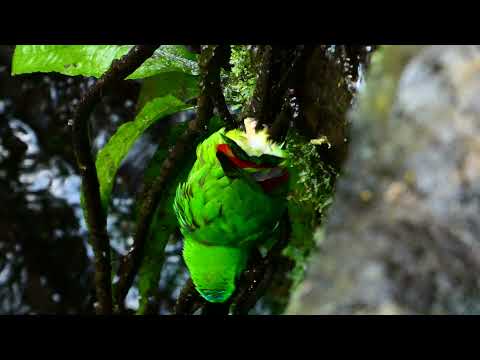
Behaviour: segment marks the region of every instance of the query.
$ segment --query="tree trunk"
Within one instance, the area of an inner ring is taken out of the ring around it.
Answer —
[[[480,313],[480,208],[480,46],[393,46],[381,48],[373,57],[365,87],[359,96],[359,103],[351,113],[351,143],[347,160],[337,183],[335,198],[324,227],[317,229],[316,237],[320,250],[312,256],[306,278],[292,298],[287,312],[291,314],[411,314]]]

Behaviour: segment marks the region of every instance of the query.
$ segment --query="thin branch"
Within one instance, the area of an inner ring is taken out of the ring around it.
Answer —
[[[111,277],[110,248],[106,227],[106,215],[102,208],[99,191],[99,184],[94,159],[92,155],[90,140],[88,134],[88,122],[90,113],[100,100],[103,93],[119,81],[125,78],[141,65],[144,61],[150,57],[159,45],[153,46],[134,46],[122,59],[114,61],[108,70],[86,94],[79,103],[72,121],[73,147],[82,179],[82,187],[86,210],[86,221],[88,225],[90,240],[95,256],[95,275],[96,295],[98,300],[97,313],[102,314],[112,314]]]
[[[119,271],[119,281],[117,285],[115,294],[116,304],[120,311],[124,306],[124,300],[131,286],[141,264],[143,258],[145,245],[149,232],[151,222],[158,202],[166,188],[171,185],[170,182],[181,168],[175,165],[182,161],[187,154],[191,152],[196,141],[204,130],[209,120],[213,114],[213,104],[205,88],[205,84],[212,79],[210,73],[215,73],[217,62],[213,60],[215,56],[215,46],[203,46],[199,61],[202,79],[196,118],[190,122],[188,127],[184,134],[180,137],[175,146],[161,166],[160,173],[157,178],[149,188],[145,189],[145,193],[142,197],[142,203],[140,207],[138,220],[132,248],[126,256],[122,258]]]
[[[293,62],[292,60],[288,68],[288,69],[277,84],[274,89],[274,97],[280,98],[285,96],[288,89],[293,87],[297,83],[299,79],[303,79],[300,72],[305,71],[306,62],[313,53],[315,47],[310,45],[300,45],[296,47]]]
[[[282,218],[282,223],[283,227],[280,238],[270,250],[264,259],[258,256],[251,262],[248,269],[245,273],[238,287],[238,291],[233,302],[235,306],[233,313],[235,315],[243,315],[248,314],[249,310],[255,305],[258,300],[265,292],[270,284],[278,266],[278,260],[281,256],[281,253],[288,244],[291,232],[290,222],[287,211]]]
[[[208,78],[205,84],[206,90],[211,98],[214,105],[219,115],[226,123],[228,128],[235,128],[235,122],[233,117],[228,109],[222,89],[221,85],[220,74],[221,67],[223,67],[229,62],[230,52],[230,46],[220,45],[214,49],[215,53],[215,57],[214,57],[216,64],[212,67],[212,71],[208,73]]]
[[[297,112],[296,116],[301,116],[302,112],[292,109],[290,102],[297,97],[297,91],[298,86],[304,83],[304,74],[307,63],[314,51],[314,47],[299,45],[296,50],[294,58],[283,77],[280,80],[273,90],[275,100],[280,102],[281,106],[280,112],[276,115],[275,120],[271,125],[269,129],[269,132],[272,139],[279,142],[285,137],[289,126],[295,112]]]
[[[188,315],[192,314],[205,302],[198,292],[197,292],[190,277],[182,289],[175,305],[174,311],[176,315]]]
[[[175,306],[174,311],[176,315],[191,315],[202,306],[202,315],[213,316],[225,316],[229,314],[229,310],[232,302],[233,296],[226,303],[210,303],[203,299],[196,289],[190,277],[189,279],[182,289]]]
[[[257,128],[261,128],[263,124],[271,125],[281,111],[289,93],[289,89],[294,88],[298,80],[302,78],[306,63],[313,52],[314,47],[301,45],[283,50],[278,47],[273,48],[269,45],[265,45],[263,49],[258,67],[258,76],[253,95],[243,112],[241,117],[242,119],[249,116],[257,118]]]
[[[259,66],[258,75],[253,95],[249,102],[245,107],[241,115],[241,119],[248,117],[254,117],[258,121],[258,125],[265,123],[266,109],[269,97],[270,81],[270,75],[272,59],[272,47],[269,45],[265,45],[262,50],[261,59]]]
[[[228,316],[231,303],[231,301],[228,301],[224,303],[211,303],[207,302],[204,306],[202,311],[202,315],[207,316]]]
[[[268,130],[270,137],[273,141],[280,142],[284,139],[287,133],[288,129],[290,125],[290,120],[293,118],[291,108],[286,100],[281,112],[277,116],[275,120]]]

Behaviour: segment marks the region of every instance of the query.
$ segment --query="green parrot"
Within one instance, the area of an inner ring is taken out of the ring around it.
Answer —
[[[222,128],[198,145],[196,152],[197,157],[185,183],[179,184],[174,201],[174,208],[184,240],[183,256],[195,287],[202,297],[212,303],[222,303],[228,300],[234,292],[237,280],[246,267],[249,255],[254,247],[261,245],[273,232],[286,208],[286,194],[288,187],[288,172],[284,166],[286,157],[281,145],[270,141],[266,128],[259,131],[255,130],[256,122],[253,118],[244,119],[245,131],[237,129],[228,131]]]

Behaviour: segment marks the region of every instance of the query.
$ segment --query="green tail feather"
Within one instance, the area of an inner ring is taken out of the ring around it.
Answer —
[[[183,255],[191,276],[193,283],[200,294],[208,301],[214,303],[220,303],[224,302],[232,295],[235,290],[235,283],[246,265],[248,251],[244,249],[234,247],[214,246],[208,245],[189,239],[185,239]]]

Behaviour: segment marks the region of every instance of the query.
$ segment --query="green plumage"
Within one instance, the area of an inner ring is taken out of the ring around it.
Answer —
[[[230,138],[237,138],[241,130],[234,130],[224,134],[226,130],[222,129],[212,135],[197,147],[197,159],[190,172],[186,182],[178,186],[174,203],[174,208],[185,240],[183,255],[196,289],[209,302],[225,302],[235,290],[235,282],[245,268],[251,249],[269,236],[285,209],[285,191],[267,192],[252,178],[252,173],[266,170],[233,168],[233,175],[223,167],[217,156],[217,145],[225,143],[225,135]]]

